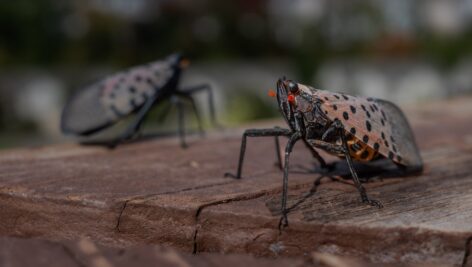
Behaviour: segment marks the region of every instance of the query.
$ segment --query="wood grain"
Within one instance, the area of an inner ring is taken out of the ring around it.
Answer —
[[[242,180],[223,178],[223,172],[235,171],[239,150],[242,128],[210,133],[204,140],[197,137],[190,138],[190,147],[185,150],[180,148],[177,139],[171,138],[131,143],[112,150],[68,144],[0,152],[0,236],[38,237],[55,241],[71,240],[86,237],[101,245],[116,247],[150,244],[169,246],[188,253],[216,252],[249,254],[267,257],[301,257],[306,259],[317,253],[359,258],[363,262],[401,264],[443,264],[449,266],[471,266],[472,259],[463,259],[470,254],[472,233],[472,129],[470,122],[471,111],[470,98],[438,102],[406,109],[425,162],[425,172],[420,176],[373,179],[365,185],[370,196],[382,202],[385,207],[380,210],[360,203],[359,196],[351,181],[337,175],[330,178],[307,172],[301,167],[312,168],[316,165],[302,143],[295,146],[290,177],[289,206],[297,204],[289,214],[289,227],[279,234],[278,226],[282,174],[274,165],[275,157],[272,138],[249,138]],[[273,125],[284,126],[282,121],[256,123],[254,127]],[[339,160],[324,154],[331,163]],[[312,187],[318,178],[321,185]]]

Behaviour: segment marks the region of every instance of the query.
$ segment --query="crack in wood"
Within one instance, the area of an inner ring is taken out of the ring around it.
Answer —
[[[151,194],[140,196],[135,197],[124,200],[122,207],[120,210],[115,227],[115,230],[119,233],[121,232],[119,228],[121,221],[122,216],[129,202],[132,201],[149,198],[158,196],[163,195],[174,194],[196,190],[201,189],[209,188],[222,185],[225,185],[231,182],[222,182],[224,183],[219,183],[215,184],[198,186],[194,187],[186,188],[179,190],[169,191],[156,194]]]
[[[236,202],[249,200],[256,199],[274,193],[273,191],[281,191],[277,189],[277,190],[262,191],[257,193],[246,195],[239,196],[227,199],[220,200],[204,204],[199,206],[196,212],[195,217],[196,222],[193,239],[193,254],[197,254],[198,252],[198,244],[197,240],[198,236],[198,232],[200,225],[199,226],[200,215],[204,208],[206,208],[212,206]]]
[[[131,199],[124,201],[123,205],[119,214],[115,228],[115,230],[119,233],[121,232],[119,228],[121,221],[122,216],[127,205],[130,200],[131,202]]]

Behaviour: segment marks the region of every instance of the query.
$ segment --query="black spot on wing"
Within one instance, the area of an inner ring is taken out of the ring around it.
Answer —
[[[394,158],[394,153],[390,151],[389,150],[388,157],[389,159],[393,160]]]
[[[147,78],[146,81],[147,85],[148,83],[149,85],[154,87],[155,86],[153,81],[151,80],[153,79]]]
[[[356,130],[353,126],[350,130],[350,132],[353,136],[354,135],[356,134]]]
[[[374,143],[373,148],[378,151],[380,147],[379,143],[375,142],[377,143]]]
[[[349,100],[349,97],[343,94],[342,93],[342,97],[345,99],[343,100]]]
[[[369,137],[366,135],[364,135],[363,138],[363,142],[367,144],[369,140]]]
[[[337,110],[337,105],[333,105],[333,109],[336,110]]]
[[[381,113],[384,120],[386,120],[386,116],[383,110],[381,110]]]
[[[338,99],[340,99],[339,95],[335,94],[334,93],[334,97]]]
[[[350,108],[351,111],[354,115],[356,112],[356,108],[355,107],[351,105]]]
[[[373,129],[372,128],[371,124],[367,119],[366,122],[366,127],[369,132]]]
[[[363,159],[366,159],[369,155],[369,154],[368,150],[364,150],[361,155],[362,160]]]
[[[349,120],[349,116],[347,112],[343,112],[343,117],[345,120]]]

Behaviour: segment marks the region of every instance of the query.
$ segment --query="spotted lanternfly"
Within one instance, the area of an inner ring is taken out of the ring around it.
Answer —
[[[379,99],[358,97],[316,89],[284,78],[278,80],[276,94],[280,110],[290,129],[275,128],[271,129],[249,129],[244,132],[242,142],[237,175],[225,174],[235,178],[241,178],[241,174],[247,137],[275,136],[277,141],[278,136],[285,136],[289,138],[285,150],[285,154],[282,201],[282,210],[281,226],[288,225],[286,204],[287,200],[289,157],[293,147],[297,141],[302,140],[311,151],[313,155],[320,163],[321,167],[327,166],[322,157],[317,153],[316,149],[321,149],[342,158],[346,159],[354,182],[361,196],[362,201],[378,207],[383,207],[380,202],[369,198],[357,175],[353,165],[353,161],[368,162],[384,159],[390,160],[402,170],[408,172],[422,172],[423,164],[408,122],[401,110],[391,102]]]
[[[216,125],[212,92],[210,86],[205,84],[183,89],[178,88],[182,70],[188,66],[189,61],[180,54],[173,54],[162,60],[139,66],[114,74],[91,85],[81,90],[73,96],[63,110],[61,121],[61,128],[64,133],[82,136],[88,136],[98,132],[114,124],[132,113],[137,113],[135,119],[117,139],[107,144],[112,147],[134,136],[148,113],[152,107],[169,99],[171,103],[176,105],[179,115],[179,132],[182,146],[185,147],[184,117],[183,106],[184,100],[190,103],[198,121],[200,131],[202,131],[200,117],[193,98],[193,94],[204,90],[208,92],[211,120]]]

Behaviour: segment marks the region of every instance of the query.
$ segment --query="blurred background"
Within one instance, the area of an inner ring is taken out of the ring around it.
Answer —
[[[216,96],[219,120],[226,125],[236,125],[245,121],[280,116],[273,99],[267,96],[267,89],[274,88],[277,78],[284,76],[320,88],[388,99],[402,106],[472,93],[472,0],[366,0],[362,1],[322,0],[241,0],[237,1],[141,0],[17,0],[0,2],[0,148],[62,142],[66,141],[59,131],[59,117],[63,106],[72,92],[104,76],[128,67],[162,58],[175,51],[183,51],[193,60],[184,77],[183,84],[208,82],[213,85]],[[198,98],[200,109],[206,111],[206,98],[204,94]]]

